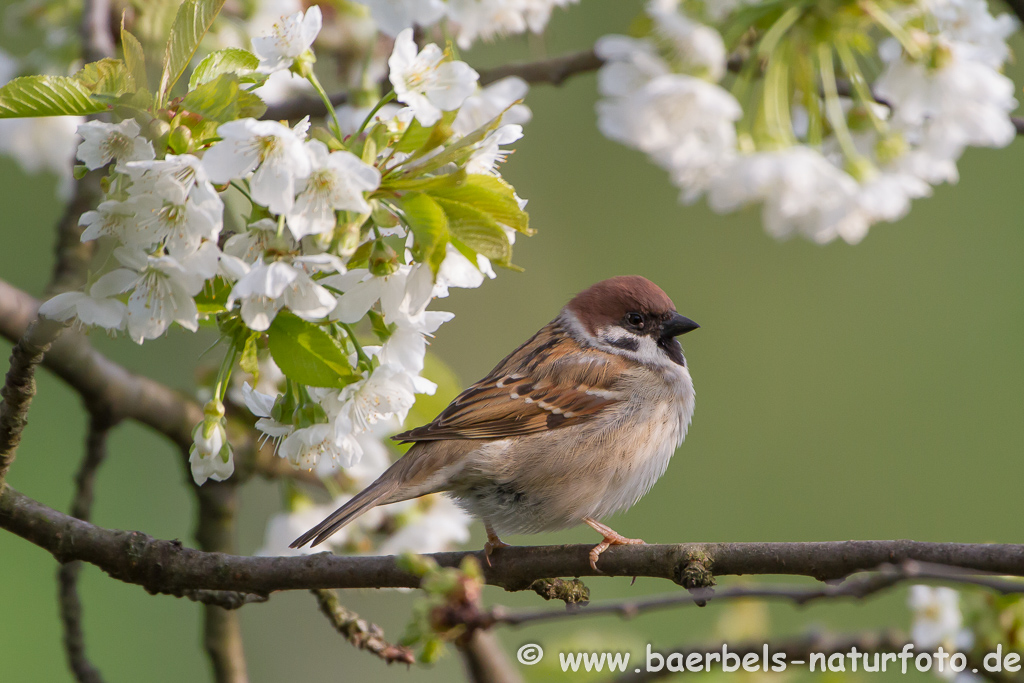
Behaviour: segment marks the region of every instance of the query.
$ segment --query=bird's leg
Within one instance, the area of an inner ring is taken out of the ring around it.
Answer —
[[[497,548],[509,547],[509,544],[502,541],[497,535],[489,523],[485,521],[485,528],[487,535],[487,540],[484,545],[485,559],[488,565],[491,566],[490,554]]]
[[[591,566],[595,571],[599,571],[597,568],[597,562],[600,555],[612,545],[634,545],[646,543],[641,539],[637,539],[627,538],[621,535],[606,525],[590,517],[585,517],[583,521],[595,530],[603,535],[603,541],[595,546],[589,553],[589,557]]]

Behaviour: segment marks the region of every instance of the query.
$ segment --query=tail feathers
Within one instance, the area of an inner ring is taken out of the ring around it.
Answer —
[[[365,489],[339,508],[323,521],[305,533],[290,544],[290,548],[299,548],[304,546],[312,540],[311,547],[317,546],[355,518],[379,504],[394,493],[396,486],[392,483],[378,480]]]

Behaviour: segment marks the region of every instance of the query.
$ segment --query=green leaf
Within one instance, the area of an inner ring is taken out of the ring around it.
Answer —
[[[186,94],[182,101],[182,109],[201,115],[205,119],[222,123],[244,117],[260,117],[266,110],[266,105],[258,96],[242,89],[237,75],[232,73],[224,73]]]
[[[116,97],[135,90],[131,74],[123,61],[106,58],[96,62],[88,63],[72,77],[86,88],[91,95]]]
[[[242,370],[252,375],[254,384],[259,381],[258,349],[257,343],[261,333],[254,331],[246,338],[239,361],[239,365]]]
[[[469,204],[494,218],[497,222],[531,236],[535,231],[529,228],[529,215],[519,208],[512,186],[496,176],[476,174],[466,176],[465,182],[453,187],[443,187],[430,190],[433,195]]]
[[[463,167],[452,173],[442,175],[421,177],[405,179],[400,178],[387,180],[382,183],[380,190],[384,192],[391,190],[396,190],[400,191],[413,190],[423,191],[454,187],[466,181],[467,173]]]
[[[128,71],[131,76],[135,90],[148,90],[148,79],[146,70],[144,50],[139,40],[124,27],[124,20],[122,16],[121,31],[121,39],[125,63]]]
[[[448,220],[448,227],[453,239],[457,239],[477,253],[482,254],[493,261],[503,265],[510,262],[512,251],[511,245],[504,231],[492,217],[471,205],[450,199],[435,197],[436,201],[444,210]]]
[[[258,58],[247,50],[236,48],[227,48],[212,53],[203,59],[192,72],[189,82],[189,91],[194,90],[197,86],[210,82],[222,74],[231,73],[237,75],[242,83],[256,83],[266,80],[266,76],[255,72],[259,62]]]
[[[74,77],[35,75],[13,79],[0,89],[0,118],[10,118],[93,114],[108,110],[106,104],[90,98],[90,91]]]
[[[159,93],[162,102],[187,67],[204,36],[224,4],[225,0],[185,0],[177,11],[166,46]]]
[[[445,249],[449,239],[449,231],[448,220],[444,210],[439,203],[429,196],[418,192],[409,192],[398,201],[406,223],[414,234],[413,254],[418,260],[428,263],[432,269],[436,273],[445,255]]]
[[[341,388],[358,378],[349,364],[345,353],[335,339],[318,325],[305,321],[286,311],[281,311],[276,316],[268,331],[269,348],[273,358],[287,378],[308,386]]]
[[[401,166],[403,173],[407,175],[418,175],[431,172],[449,163],[454,163],[460,166],[469,158],[476,149],[477,145],[486,137],[488,133],[497,128],[501,121],[504,111],[490,121],[457,141],[438,154],[424,161]]]

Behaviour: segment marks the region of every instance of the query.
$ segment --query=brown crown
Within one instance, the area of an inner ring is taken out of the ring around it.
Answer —
[[[592,334],[599,328],[621,321],[626,314],[633,311],[645,314],[662,315],[676,311],[675,305],[662,289],[644,277],[638,276],[618,276],[597,283],[576,295],[565,307],[573,312]]]

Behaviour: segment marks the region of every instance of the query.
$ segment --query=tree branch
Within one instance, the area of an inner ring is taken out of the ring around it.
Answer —
[[[329,589],[312,589],[311,592],[315,597],[321,611],[327,618],[335,629],[352,645],[358,649],[370,652],[387,663],[398,662],[412,664],[415,660],[412,652],[408,647],[393,645],[385,640],[383,630],[377,625],[364,620],[341,604],[336,592]]]
[[[80,394],[86,404],[103,410],[116,422],[126,418],[136,420],[167,436],[183,449],[192,443],[191,430],[203,417],[201,408],[189,398],[157,382],[130,372],[93,349],[79,333],[69,333],[60,338],[43,360],[43,364]],[[12,340],[18,340],[35,318],[39,303],[33,297],[0,279],[0,335]],[[46,320],[49,326],[57,324]]]
[[[64,644],[70,669],[79,683],[102,683],[103,679],[100,673],[91,663],[86,655],[81,620],[82,607],[77,589],[77,581],[82,565],[81,561],[77,560],[61,564],[57,574],[60,611],[64,630]],[[78,519],[87,521],[91,515],[95,476],[97,469],[106,457],[106,441],[110,425],[109,421],[104,415],[92,414],[86,441],[86,454],[75,478],[75,494],[71,504],[71,515]]]
[[[15,457],[27,419],[28,410],[36,391],[36,385],[34,377],[36,366],[40,363],[53,342],[64,328],[62,323],[41,319],[27,325],[23,335],[12,350],[9,369],[0,393],[3,402],[0,406],[0,487],[2,487],[7,473]]]
[[[237,612],[220,606],[211,601],[204,604],[204,646],[210,659],[214,674],[214,680],[218,683],[248,683],[248,679],[240,625]],[[235,552],[235,524],[237,509],[237,483],[233,481],[217,482],[210,481],[201,487],[193,487],[197,496],[199,511],[195,536],[200,547],[209,554]]]
[[[115,44],[110,27],[111,17],[109,0],[87,0],[82,9],[82,17],[79,31],[83,47],[83,59],[87,62],[97,61],[106,57],[113,57],[115,53]]]
[[[486,583],[510,590],[527,590],[534,580],[557,576],[642,576],[667,579],[694,588],[693,576],[703,573],[704,577],[745,574],[805,575],[821,580],[836,579],[885,564],[914,560],[1012,576],[1024,576],[1024,545],[1002,544],[931,543],[899,540],[798,543],[717,543],[612,547],[601,556],[601,573],[591,570],[588,559],[589,545],[502,548],[492,555],[493,566],[485,566],[482,551],[438,553],[430,556],[444,567],[456,567],[468,553],[480,560]],[[79,559],[96,565],[116,579],[140,585],[152,592],[180,595],[190,589],[225,590],[264,595],[280,590],[324,588],[418,587],[419,578],[400,569],[395,557],[341,557],[326,553],[297,557],[244,557],[185,548],[177,541],[158,540],[140,532],[108,530],[63,514],[7,487],[0,496],[0,526],[45,549],[61,561]]]
[[[707,588],[693,589],[690,594],[678,592],[640,600],[613,601],[570,610],[537,610],[509,612],[496,608],[490,613],[493,623],[517,626],[580,616],[592,616],[602,614],[614,614],[627,618],[651,611],[694,604],[702,606],[706,603],[744,599],[781,600],[802,606],[816,601],[847,598],[860,600],[870,597],[902,583],[932,580],[985,587],[1001,594],[1024,594],[1024,582],[1003,580],[991,577],[979,577],[976,573],[948,566],[917,562],[910,560],[897,565],[885,564],[868,576],[847,579],[841,584],[807,588],[782,585],[748,586],[734,586],[718,590]]]
[[[597,56],[594,49],[590,49],[537,61],[514,63],[480,71],[480,85],[485,85],[509,76],[517,76],[531,84],[544,83],[560,87],[569,77],[598,70],[605,62]]]
[[[464,641],[460,639],[456,644],[462,656],[469,680],[475,683],[523,683],[523,679],[513,665],[493,633],[477,629],[470,634]]]

